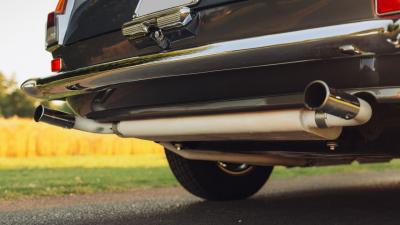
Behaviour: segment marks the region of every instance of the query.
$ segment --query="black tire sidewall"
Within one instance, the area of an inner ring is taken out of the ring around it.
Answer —
[[[186,190],[199,197],[204,199],[217,201],[234,200],[244,199],[254,194],[261,189],[270,176],[270,175],[274,167],[266,167],[254,166],[251,170],[244,174],[236,175],[229,174],[218,167],[218,163],[216,162],[200,161],[188,160],[181,157],[170,151],[166,151],[166,155],[172,171],[177,179]]]

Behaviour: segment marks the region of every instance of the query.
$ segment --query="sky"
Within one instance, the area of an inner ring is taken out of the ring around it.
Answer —
[[[45,50],[45,26],[47,18],[47,14],[55,9],[58,0],[0,0],[0,70],[7,76],[15,75],[19,83],[29,78],[46,76],[51,74],[50,68],[51,54]]]

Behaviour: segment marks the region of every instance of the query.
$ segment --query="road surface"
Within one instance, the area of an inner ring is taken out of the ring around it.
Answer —
[[[12,201],[0,201],[0,223],[9,225],[18,224],[27,225],[31,224],[68,225],[92,224],[123,225],[133,224],[148,225],[175,224],[184,225],[204,225],[213,224],[220,225],[233,224],[304,225],[373,225],[400,224],[400,171],[390,171],[388,172],[370,172],[295,178],[287,180],[274,179],[258,194],[249,200],[223,203],[202,201],[188,194],[180,188],[141,190],[123,193],[93,194],[95,195],[43,198],[34,200]]]

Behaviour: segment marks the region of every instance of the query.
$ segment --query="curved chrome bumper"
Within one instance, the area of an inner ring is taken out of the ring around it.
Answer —
[[[215,71],[223,71],[263,66],[274,65],[339,58],[359,57],[400,53],[400,22],[393,22],[393,20],[372,20],[367,21],[331,26],[277,34],[256,37],[213,44],[185,50],[174,51],[139,57],[135,57],[113,62],[106,63],[63,73],[46,78],[28,80],[22,85],[22,89],[28,94],[35,97],[45,99],[58,99],[90,92],[114,85],[123,83],[164,77],[190,75]]]

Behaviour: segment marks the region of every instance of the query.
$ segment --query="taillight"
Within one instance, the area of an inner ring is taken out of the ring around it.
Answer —
[[[55,12],[52,12],[48,14],[46,30],[46,48],[49,49],[53,46],[57,45],[58,43],[57,24],[57,20]]]
[[[56,13],[52,12],[48,14],[47,21],[47,28],[54,27],[56,25],[55,22],[55,14]]]
[[[60,72],[63,68],[63,60],[60,58],[56,58],[52,60],[51,63],[51,68],[52,72]]]
[[[396,16],[400,18],[400,0],[376,0],[376,10],[378,15],[381,16],[388,16],[392,15],[399,14],[399,16]]]

